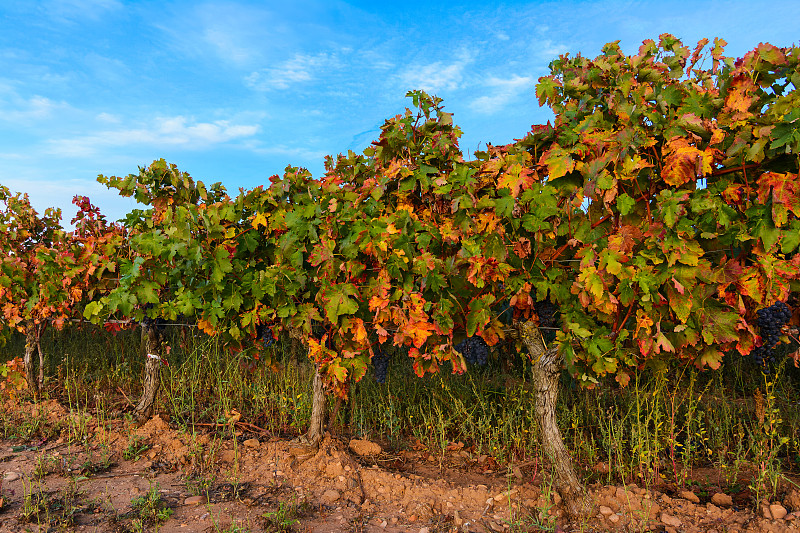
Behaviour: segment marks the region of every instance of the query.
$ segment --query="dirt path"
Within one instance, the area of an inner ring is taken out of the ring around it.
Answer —
[[[69,441],[68,433],[44,442],[0,442],[0,469],[4,479],[0,492],[0,532],[51,531],[129,532],[134,531],[191,532],[299,531],[316,532],[400,532],[577,531],[784,532],[800,530],[800,492],[794,491],[756,513],[724,494],[667,494],[634,486],[593,486],[590,492],[598,507],[594,516],[578,524],[564,520],[559,497],[543,484],[541,466],[534,463],[501,468],[490,458],[475,457],[457,446],[440,458],[421,450],[387,454],[377,443],[327,438],[318,451],[293,445],[286,440],[242,434],[238,439],[224,439],[209,433],[186,434],[172,428],[158,416],[136,430],[121,420],[111,420],[99,428],[92,418],[81,418],[53,402],[44,402],[38,414],[55,423],[70,417],[69,428],[80,428],[85,439]]]

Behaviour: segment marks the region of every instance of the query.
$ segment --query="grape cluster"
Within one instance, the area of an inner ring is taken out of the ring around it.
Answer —
[[[263,345],[265,348],[270,346],[274,343],[275,339],[273,335],[272,330],[263,324],[258,324],[256,327],[256,331],[257,339],[261,340]]]
[[[555,328],[559,328],[559,318],[560,310],[558,306],[547,299],[538,301],[533,305],[539,319],[539,326],[543,328],[542,335],[547,343],[552,342],[556,337]]]
[[[776,302],[775,304],[757,311],[757,322],[762,339],[763,345],[752,350],[751,355],[755,362],[761,366],[765,366],[769,363],[774,362],[774,348],[778,344],[781,334],[781,329],[791,319],[791,312],[787,305],[783,302]]]
[[[148,328],[154,328],[159,335],[164,333],[167,322],[160,317],[152,318],[145,316],[141,321],[142,325]],[[144,304],[144,310],[150,310],[155,306],[151,303]]]
[[[160,336],[164,333],[167,323],[166,321],[159,317],[155,318],[144,317],[141,321],[141,324],[145,327],[154,329]]]
[[[534,303],[534,308],[538,316],[540,327],[553,328],[558,327],[558,318],[559,310],[558,306],[552,303],[548,300],[541,300]]]
[[[488,363],[489,346],[482,337],[476,335],[465,339],[454,347],[454,348],[463,355],[467,363],[480,366],[484,366]]]
[[[389,356],[378,347],[374,352],[372,359],[375,379],[376,382],[381,384],[385,383],[388,371],[389,363]]]

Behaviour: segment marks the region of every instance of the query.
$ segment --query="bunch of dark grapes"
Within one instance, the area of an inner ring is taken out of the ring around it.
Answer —
[[[544,329],[542,330],[542,334],[546,342],[551,342],[555,339],[556,335],[555,329],[559,327],[559,317],[560,311],[559,307],[548,300],[540,300],[535,303],[534,307],[539,319],[539,326]]]
[[[271,346],[275,340],[271,328],[269,328],[263,324],[258,324],[256,327],[256,333],[257,339],[261,340],[263,345],[265,348]]]
[[[145,316],[141,321],[142,325],[148,328],[153,328],[160,334],[164,333],[167,322],[160,317],[152,318]],[[155,306],[151,303],[146,303],[143,307],[146,310],[150,310]]]
[[[163,334],[168,323],[159,317],[155,318],[145,317],[140,321],[142,325],[148,328],[154,328],[159,335]]]
[[[762,339],[763,345],[752,350],[751,355],[755,362],[759,365],[766,368],[767,364],[774,362],[774,349],[778,343],[781,335],[781,329],[791,319],[791,312],[787,305],[783,302],[776,302],[775,304],[757,311],[757,322]]]
[[[552,303],[548,300],[541,300],[534,303],[534,308],[538,316],[540,327],[553,328],[558,327],[558,318],[559,310],[558,306]]]
[[[388,371],[389,363],[389,356],[378,347],[374,352],[372,359],[375,379],[377,383],[381,384],[385,383]]]
[[[454,348],[463,355],[467,363],[475,365],[484,366],[488,363],[489,347],[482,337],[476,335],[465,339],[454,347]]]

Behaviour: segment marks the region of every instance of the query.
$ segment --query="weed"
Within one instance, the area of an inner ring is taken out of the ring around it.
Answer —
[[[51,474],[62,474],[67,471],[66,462],[64,458],[54,454],[40,454],[37,457],[32,476],[37,479],[41,479]]]
[[[756,505],[775,496],[779,482],[783,477],[780,471],[779,453],[790,441],[789,437],[781,435],[779,431],[780,426],[783,422],[779,409],[776,408],[775,384],[780,378],[779,372],[774,376],[764,375],[764,394],[757,388],[756,395],[756,417],[759,423],[752,436],[755,443],[756,454],[756,475],[749,487],[753,492]]]
[[[167,506],[159,491],[159,484],[151,484],[146,493],[131,500],[131,506],[134,517],[132,524],[134,531],[145,531],[144,527],[153,526],[157,527],[167,521],[172,515],[173,509]]]
[[[194,474],[186,477],[184,481],[187,491],[193,495],[208,495],[215,482],[215,476],[211,475]]]
[[[296,497],[288,502],[279,502],[278,507],[275,511],[269,512],[262,515],[264,519],[264,528],[271,533],[280,533],[292,531],[293,526],[299,523],[298,516],[303,504],[298,504]]]
[[[123,458],[127,460],[138,461],[143,453],[150,449],[150,444],[146,443],[142,437],[138,435],[133,435],[130,439],[126,448],[123,452]]]
[[[35,519],[38,519],[39,515],[47,510],[47,495],[39,485],[34,486],[33,482],[29,482],[22,478],[23,492],[22,508],[17,518],[22,522],[31,522]]]
[[[96,458],[94,451],[91,447],[87,447],[86,458],[83,463],[80,464],[78,470],[85,475],[91,475],[106,472],[116,465],[112,460],[112,451],[105,445],[101,445],[102,451]]]

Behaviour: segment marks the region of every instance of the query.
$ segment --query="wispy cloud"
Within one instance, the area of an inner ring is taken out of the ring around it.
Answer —
[[[492,90],[492,94],[479,97],[471,102],[470,107],[475,111],[480,113],[489,114],[494,113],[502,109],[527,89],[532,92],[535,82],[533,78],[529,76],[525,76],[513,75],[512,77],[504,79],[493,77],[486,81],[485,85]]]
[[[254,143],[251,148],[251,152],[261,155],[288,157],[295,159],[319,161],[329,154],[322,150],[315,150],[302,146],[293,146],[285,144],[279,144],[267,146],[258,146]]]
[[[153,25],[162,31],[170,47],[179,55],[202,60],[211,59],[211,63],[222,64],[226,67],[247,68],[262,62],[274,52],[274,48],[287,40],[287,25],[274,14],[267,4],[232,2],[205,1],[207,2],[188,2],[191,6],[188,10],[182,2],[174,3],[166,9],[166,17],[153,21]]]
[[[29,98],[22,98],[13,91],[3,91],[3,87],[0,87],[0,121],[5,121],[13,123],[23,127],[35,122],[50,118],[58,109],[65,109],[69,107],[65,102],[58,102],[43,96],[35,95]]]
[[[457,60],[447,63],[440,61],[422,65],[418,64],[408,66],[400,75],[400,79],[405,87],[434,92],[445,90],[455,90],[461,87],[466,67],[473,61],[473,57],[467,52],[462,52]]]
[[[62,156],[79,157],[90,156],[98,152],[101,148],[123,146],[144,145],[181,147],[194,150],[245,138],[251,137],[260,131],[260,126],[253,124],[236,124],[226,120],[220,120],[212,122],[196,122],[192,119],[182,116],[157,117],[149,123],[136,128],[109,130],[76,138],[50,140],[47,144],[49,153]]]
[[[278,90],[284,90],[294,85],[314,80],[322,69],[328,70],[337,67],[338,59],[333,55],[326,52],[314,55],[296,54],[294,57],[275,66],[258,70],[246,76],[245,82],[248,87],[259,91]]]
[[[48,0],[43,7],[43,11],[51,18],[61,22],[75,22],[84,21],[88,19],[96,21],[101,19],[105,15],[110,12],[123,8],[122,2],[118,0]]]

